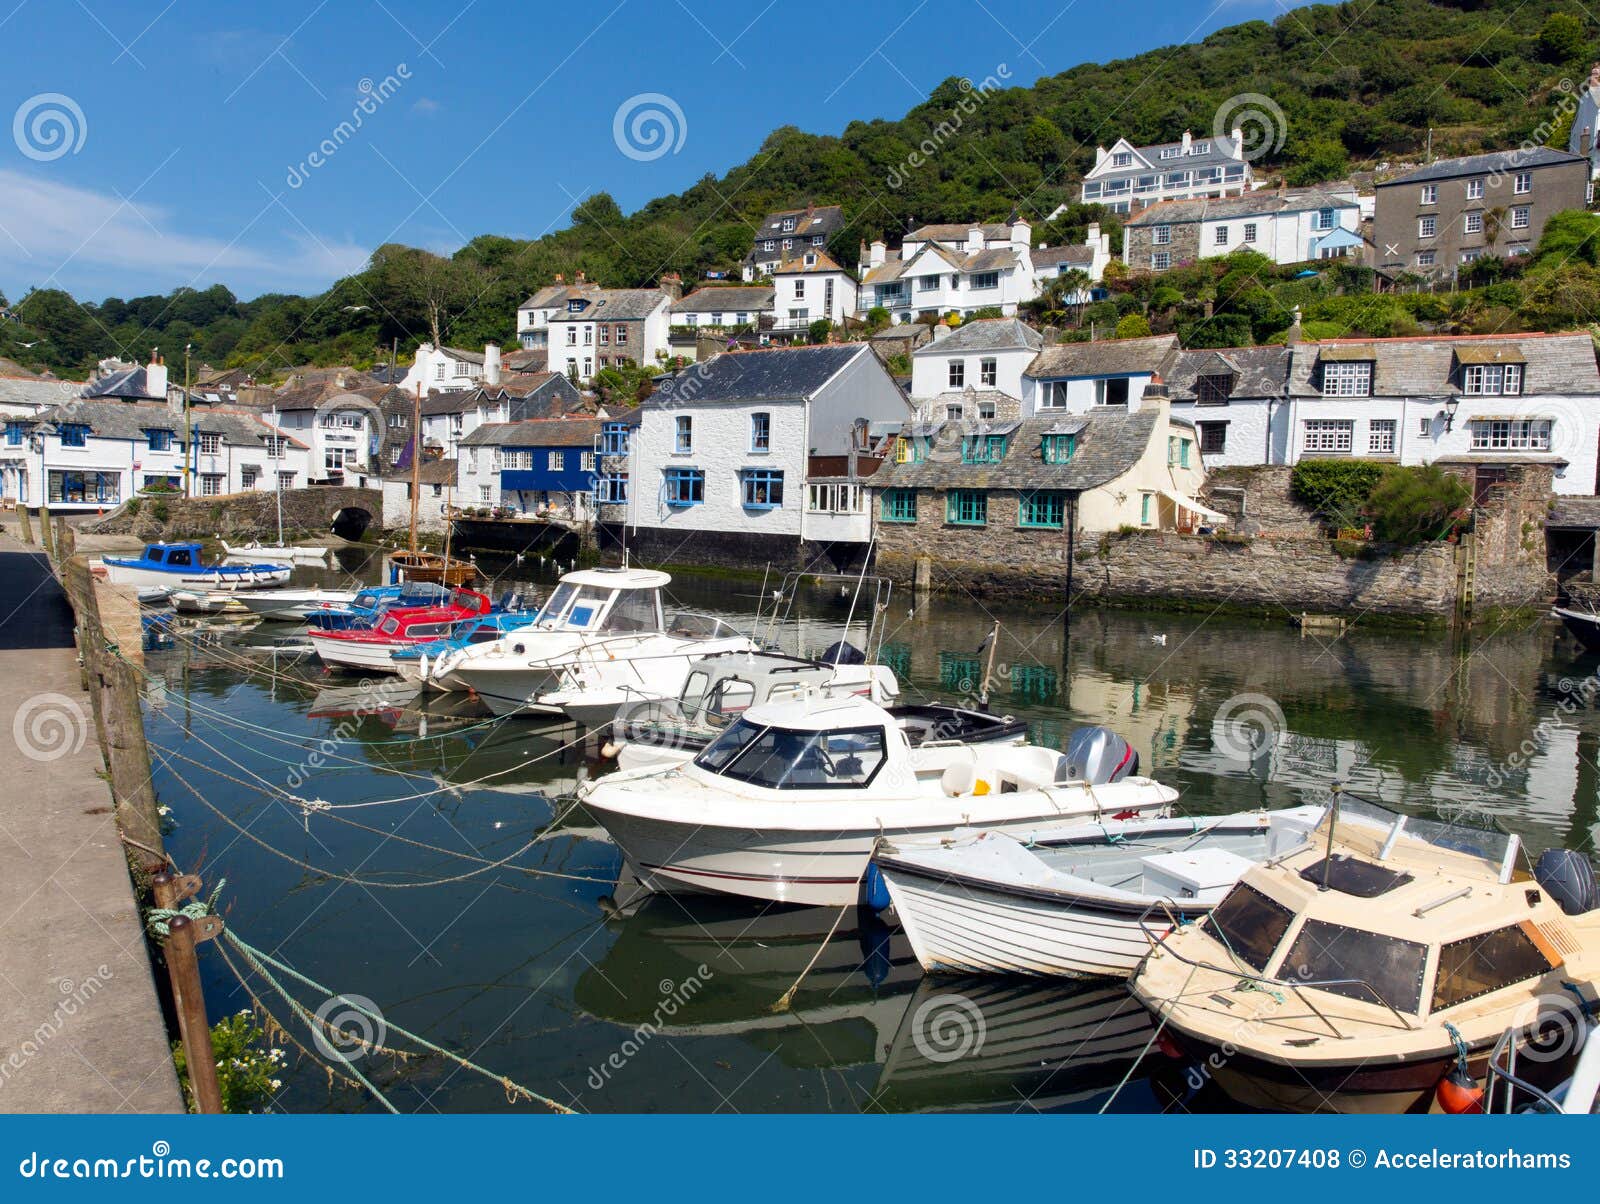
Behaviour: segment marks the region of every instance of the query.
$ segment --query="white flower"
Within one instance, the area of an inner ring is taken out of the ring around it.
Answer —
[[[270,1086],[274,1091],[282,1088],[282,1081],[278,1079],[272,1079],[270,1082]]]

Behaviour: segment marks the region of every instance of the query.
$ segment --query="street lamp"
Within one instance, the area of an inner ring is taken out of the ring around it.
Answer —
[[[1450,433],[1453,429],[1453,422],[1460,403],[1460,398],[1456,395],[1450,395],[1444,400],[1445,428],[1446,433]]]

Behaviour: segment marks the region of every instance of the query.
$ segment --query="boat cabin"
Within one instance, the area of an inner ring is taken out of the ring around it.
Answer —
[[[201,566],[203,562],[202,544],[196,543],[154,543],[145,546],[140,558],[146,567],[173,570],[181,569],[186,570]]]
[[[660,571],[626,568],[593,568],[565,574],[540,611],[536,626],[542,629],[614,634],[633,633],[659,633],[667,630],[661,599],[661,589],[671,581],[670,575]]]

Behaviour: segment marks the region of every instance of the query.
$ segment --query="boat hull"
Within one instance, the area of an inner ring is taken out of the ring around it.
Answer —
[[[326,546],[314,546],[304,547],[287,545],[264,546],[259,544],[236,547],[223,541],[222,545],[228,557],[293,561],[297,563],[326,563],[332,549]]]
[[[406,646],[402,644],[338,639],[313,631],[308,637],[319,658],[327,665],[370,672],[393,674],[398,672],[396,664],[391,655],[395,648]]]
[[[138,567],[105,560],[103,564],[108,582],[120,585],[157,586],[175,589],[207,591],[222,588],[259,588],[289,581],[292,571],[287,565],[270,569],[209,570],[203,569],[175,572]]]
[[[1586,650],[1593,652],[1600,652],[1600,616],[1562,607],[1556,607],[1553,613]]]
[[[290,622],[303,621],[312,613],[333,606],[347,605],[354,597],[354,593],[346,591],[314,591],[299,594],[287,591],[252,593],[241,592],[237,595],[238,601],[248,610],[264,619]]]
[[[861,880],[880,839],[933,839],[951,830],[954,825],[948,818],[914,826],[878,826],[839,830],[761,830],[645,816],[613,809],[590,797],[583,805],[611,834],[644,886],[662,893],[722,893],[771,902],[838,907],[858,902]],[[1093,814],[1063,815],[1055,809],[982,824],[993,831],[1021,833],[1089,822]],[[1118,796],[1117,810],[1149,814],[1162,813],[1171,801],[1164,789],[1153,785],[1146,800],[1135,799],[1129,791]]]
[[[966,880],[942,879],[880,864],[898,918],[923,969],[930,973],[1006,974],[1066,978],[1129,977],[1150,948],[1139,909],[1098,906],[1086,900],[1072,906],[984,888]],[[1167,927],[1163,917],[1146,921],[1157,934]]]

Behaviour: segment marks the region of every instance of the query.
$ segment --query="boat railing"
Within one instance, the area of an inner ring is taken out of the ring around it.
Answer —
[[[1368,981],[1355,978],[1313,979],[1284,979],[1242,970],[1236,966],[1225,967],[1186,956],[1164,940],[1167,933],[1158,938],[1150,930],[1145,918],[1141,918],[1138,924],[1154,950],[1158,946],[1165,953],[1188,966],[1234,977],[1241,983],[1249,983],[1264,989],[1291,992],[1325,1025],[1336,1039],[1346,1039],[1346,1035],[1322,1009],[1304,993],[1307,989],[1360,988],[1392,1015],[1402,1029],[1413,1032],[1418,1028]]]
[[[1483,1113],[1490,1114],[1498,1111],[1507,1115],[1517,1110],[1517,1092],[1528,1096],[1527,1110],[1561,1113],[1565,1112],[1564,1106],[1547,1092],[1517,1075],[1519,1037],[1527,1030],[1514,1026],[1506,1030],[1497,1041],[1488,1059],[1483,1104]]]

